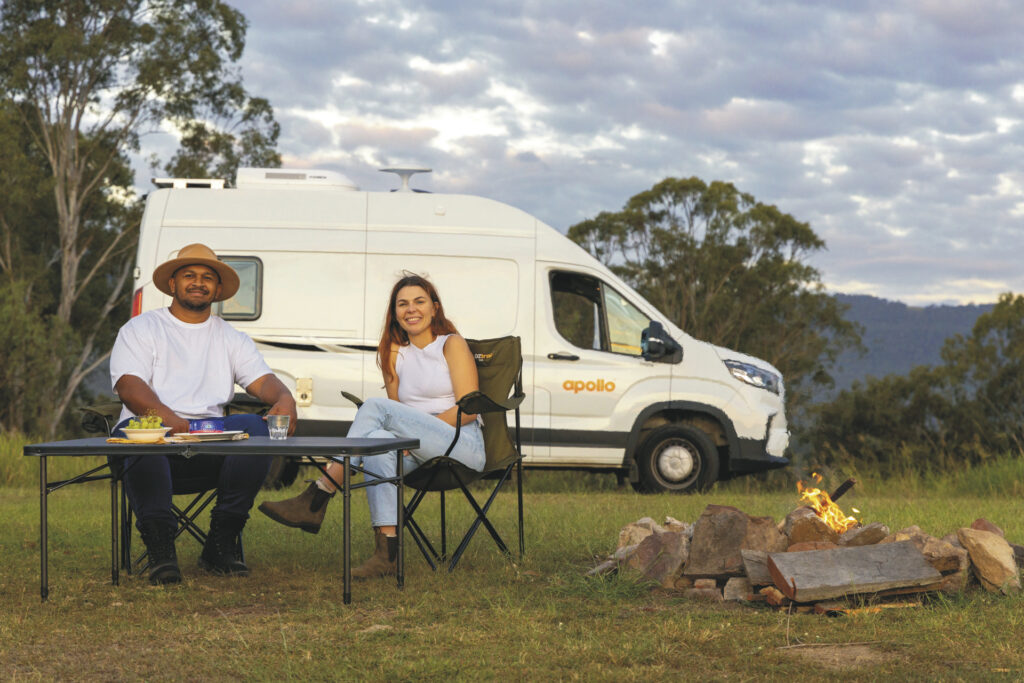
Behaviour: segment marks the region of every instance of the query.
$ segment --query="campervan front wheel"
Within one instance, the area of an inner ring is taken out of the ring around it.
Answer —
[[[698,428],[682,424],[668,424],[653,430],[640,446],[636,457],[640,480],[632,485],[636,490],[647,493],[669,491],[690,493],[707,489],[717,480],[719,469],[718,453],[710,437]]]

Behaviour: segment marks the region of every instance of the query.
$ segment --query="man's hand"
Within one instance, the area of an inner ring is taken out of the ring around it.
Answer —
[[[171,433],[189,432],[189,421],[179,416],[161,402],[156,394],[149,385],[140,378],[133,375],[123,375],[115,385],[115,390],[120,398],[132,413],[145,416],[150,411],[154,411],[161,419],[164,426],[171,427]]]
[[[279,401],[270,408],[267,415],[287,415],[290,417],[289,422],[288,435],[290,436],[294,434],[297,422],[297,414],[296,405],[294,399],[289,395],[286,400]]]
[[[286,386],[274,374],[268,374],[259,378],[246,387],[246,391],[265,403],[272,404],[267,415],[286,415],[290,416],[288,433],[290,437],[294,434],[297,424],[297,412],[295,400]]]

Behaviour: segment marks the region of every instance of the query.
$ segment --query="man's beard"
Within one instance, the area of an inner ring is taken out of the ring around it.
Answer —
[[[179,305],[190,311],[199,313],[204,312],[212,306],[210,301],[193,303],[183,299],[178,299]]]

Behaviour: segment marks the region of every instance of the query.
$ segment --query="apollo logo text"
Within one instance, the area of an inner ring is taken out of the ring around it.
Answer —
[[[607,381],[603,379],[599,379],[595,381],[567,380],[562,385],[564,390],[578,393],[582,391],[591,392],[614,392],[616,384],[612,381]]]

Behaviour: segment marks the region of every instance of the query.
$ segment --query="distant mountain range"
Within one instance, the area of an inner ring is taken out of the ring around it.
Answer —
[[[945,305],[914,307],[901,303],[864,295],[836,294],[837,300],[849,306],[845,314],[846,318],[863,326],[862,341],[867,350],[863,356],[849,351],[841,355],[832,373],[836,383],[835,391],[848,388],[856,381],[864,381],[868,376],[880,377],[890,374],[905,374],[917,365],[934,365],[942,363],[940,352],[946,340],[957,334],[969,335],[978,316],[993,309],[994,304],[953,306]]]

